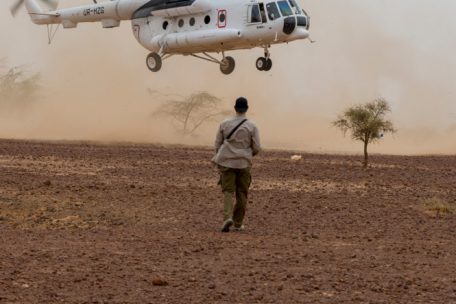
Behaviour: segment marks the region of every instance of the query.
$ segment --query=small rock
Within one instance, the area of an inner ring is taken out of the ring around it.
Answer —
[[[302,159],[302,156],[300,155],[292,155],[291,158],[292,161],[298,161]]]
[[[50,180],[45,180],[47,181],[44,181],[43,185],[47,186],[51,186],[51,184],[52,184]]]
[[[208,288],[211,289],[215,289],[216,287],[217,286],[213,283],[209,284]]]
[[[152,280],[152,284],[155,286],[166,286],[170,284],[165,280],[161,278],[155,278]]]

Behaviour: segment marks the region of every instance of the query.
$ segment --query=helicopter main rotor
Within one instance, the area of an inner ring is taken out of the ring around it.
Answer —
[[[15,2],[15,3],[10,9],[12,15],[15,16],[16,16],[19,10],[24,4],[25,0],[19,0]],[[58,5],[58,1],[56,0],[39,0],[43,3],[51,10],[55,10],[56,9]]]

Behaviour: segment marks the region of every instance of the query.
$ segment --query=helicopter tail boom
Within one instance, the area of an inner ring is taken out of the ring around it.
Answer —
[[[54,10],[46,12],[40,6],[37,0],[25,0],[27,10],[31,17],[32,21],[36,24],[61,24],[65,28],[72,28],[76,27],[78,23],[89,22],[100,22],[104,28],[110,28],[119,26],[121,20],[130,20],[133,13],[145,0],[115,0],[75,7]]]

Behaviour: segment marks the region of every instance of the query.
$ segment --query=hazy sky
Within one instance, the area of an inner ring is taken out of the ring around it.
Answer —
[[[2,0],[0,4],[0,57],[7,57],[9,65],[28,64],[31,70],[42,72],[47,97],[24,114],[3,109],[0,118],[0,137],[153,141],[212,144],[216,125],[207,125],[196,138],[179,138],[163,121],[157,122],[149,116],[161,101],[148,95],[146,88],[163,92],[187,94],[198,91],[207,90],[223,98],[230,108],[235,97],[242,95],[248,97],[252,105],[251,116],[259,125],[265,145],[269,147],[283,147],[313,151],[360,151],[360,144],[344,137],[329,124],[346,107],[382,96],[391,102],[393,113],[391,117],[399,131],[396,135],[387,137],[382,144],[373,146],[371,152],[394,153],[454,153],[456,149],[456,58],[454,54],[456,47],[456,0],[316,0],[302,1],[302,5],[311,15],[311,37],[318,42],[311,45],[307,40],[272,47],[273,69],[267,73],[257,72],[253,63],[262,53],[261,49],[231,52],[237,63],[235,72],[229,76],[222,75],[216,65],[188,57],[173,57],[165,62],[160,73],[150,73],[144,63],[147,52],[133,38],[128,20],[118,29],[102,29],[100,24],[80,24],[77,29],[59,30],[53,44],[48,46],[46,28],[33,25],[23,10],[14,20],[10,15],[9,7],[13,2]],[[61,1],[61,8],[90,1]]]

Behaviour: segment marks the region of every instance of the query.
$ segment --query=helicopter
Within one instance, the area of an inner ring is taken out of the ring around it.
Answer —
[[[146,65],[151,72],[158,72],[162,67],[162,62],[174,55],[191,56],[218,64],[221,72],[227,75],[235,70],[235,59],[224,54],[229,51],[243,49],[262,48],[265,53],[254,62],[258,71],[269,71],[272,67],[270,49],[272,45],[303,39],[309,39],[310,17],[299,5],[297,0],[113,0],[102,2],[95,0],[90,4],[74,7],[57,9],[58,4],[56,0],[18,0],[10,10],[14,17],[24,3],[33,23],[48,26],[49,43],[60,25],[65,29],[76,28],[80,22],[100,22],[103,28],[112,28],[119,27],[122,20],[131,20],[133,35],[144,48],[150,51],[146,59]],[[53,33],[52,25],[58,25]]]

